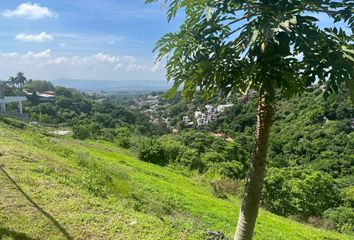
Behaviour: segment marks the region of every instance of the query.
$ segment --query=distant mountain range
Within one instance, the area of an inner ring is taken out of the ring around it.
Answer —
[[[103,80],[81,79],[71,79],[64,78],[60,79],[56,79],[51,81],[54,85],[63,86],[63,87],[72,88],[83,91],[164,91],[170,88],[172,84],[168,84],[166,81],[158,80],[125,80],[121,81],[115,80]]]

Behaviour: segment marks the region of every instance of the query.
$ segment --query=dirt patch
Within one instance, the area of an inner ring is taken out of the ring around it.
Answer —
[[[50,134],[61,136],[63,136],[68,135],[72,133],[72,131],[68,130],[53,130],[55,131],[51,131]]]

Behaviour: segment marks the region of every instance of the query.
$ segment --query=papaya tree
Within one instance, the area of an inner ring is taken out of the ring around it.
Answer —
[[[218,92],[245,94],[251,89],[256,90],[259,94],[254,148],[248,173],[235,236],[236,240],[252,239],[260,202],[265,173],[270,130],[275,110],[276,100],[282,97],[288,98],[300,94],[308,87],[314,84],[326,85],[324,95],[335,92],[346,84],[353,94],[353,73],[354,51],[353,44],[354,0],[337,1],[331,0],[226,0],[162,0],[167,9],[167,20],[173,19],[180,10],[184,19],[178,31],[165,34],[157,43],[155,49],[158,53],[157,60],[167,59],[166,66],[166,75],[168,80],[174,83],[168,94],[172,94],[182,87],[182,94],[190,100],[197,90],[206,98]],[[316,16],[325,17],[334,22],[331,27],[325,28]],[[159,0],[147,0],[147,2],[154,2]],[[345,30],[337,26],[346,26]]]

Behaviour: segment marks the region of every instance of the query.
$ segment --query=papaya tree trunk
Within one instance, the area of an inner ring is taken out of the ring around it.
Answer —
[[[267,93],[260,95],[258,102],[257,118],[255,139],[255,143],[250,166],[248,173],[242,202],[235,236],[233,240],[250,240],[252,239],[260,202],[265,174],[267,153],[268,149],[269,137],[270,130],[274,113],[274,101],[267,99]]]

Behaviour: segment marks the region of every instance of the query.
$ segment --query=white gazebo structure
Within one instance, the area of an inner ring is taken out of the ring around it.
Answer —
[[[18,103],[19,112],[22,114],[23,114],[22,102],[27,100],[27,98],[23,96],[4,96],[4,93],[3,88],[1,82],[0,83],[0,112],[6,112],[6,104],[11,103]]]
[[[19,112],[22,114],[23,113],[22,102],[27,100],[27,98],[22,96],[8,96],[10,97],[5,97],[1,99],[0,97],[0,100],[1,112],[5,112],[6,110],[6,104],[9,103],[18,103]]]

